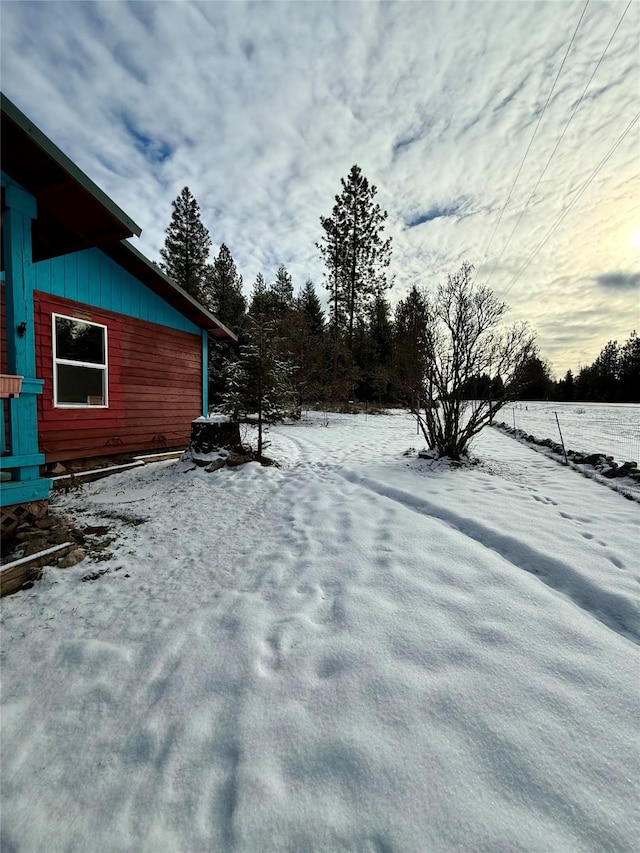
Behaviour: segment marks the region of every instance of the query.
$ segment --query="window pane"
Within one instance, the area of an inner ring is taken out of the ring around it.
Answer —
[[[57,358],[103,365],[105,361],[104,352],[104,328],[68,318],[56,317],[56,350]]]
[[[57,364],[57,404],[105,405],[104,387],[104,379],[105,371],[100,369],[79,367]]]

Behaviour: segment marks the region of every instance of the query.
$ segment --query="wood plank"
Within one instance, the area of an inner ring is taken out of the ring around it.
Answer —
[[[44,550],[5,565],[0,571],[0,597],[12,594],[20,589],[26,584],[38,579],[41,575],[41,568],[50,563],[53,556],[57,558],[64,555],[74,546],[74,542],[68,542]]]

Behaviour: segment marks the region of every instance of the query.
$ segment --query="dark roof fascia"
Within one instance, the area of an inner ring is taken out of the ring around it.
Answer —
[[[1,112],[5,114],[53,160],[102,205],[127,229],[134,235],[140,236],[142,229],[103,191],[68,157],[29,120],[4,94],[0,92]]]
[[[215,339],[237,341],[238,337],[210,312],[175,282],[127,240],[123,240],[112,247],[108,246],[102,247],[103,251],[159,295],[200,328],[209,332]]]

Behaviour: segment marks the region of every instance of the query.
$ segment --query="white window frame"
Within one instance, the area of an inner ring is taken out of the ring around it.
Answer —
[[[90,321],[83,318],[56,313],[52,313],[52,320],[53,379],[54,401],[54,408],[86,409],[105,409],[109,407],[108,394],[108,329],[106,325]],[[93,363],[57,358],[57,345],[56,322],[57,318],[99,327],[103,330],[104,340],[104,363]],[[103,371],[104,402],[100,404],[80,403],[67,403],[58,401],[58,376],[57,365],[62,365],[89,368]]]

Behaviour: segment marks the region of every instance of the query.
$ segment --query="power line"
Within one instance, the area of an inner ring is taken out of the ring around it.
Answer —
[[[502,258],[530,203],[565,135],[570,124],[583,100],[585,95],[607,52],[633,0],[629,0],[605,48],[568,120],[558,140],[524,206],[508,238],[487,279],[486,284],[489,282],[497,266]]]
[[[635,116],[620,135],[607,154],[593,172],[575,196],[568,206],[561,214],[542,240],[529,256],[514,278],[512,280],[504,293],[504,297],[519,279],[531,262],[557,229],[561,223],[575,205],[598,174],[640,118],[640,111]]]
[[[482,261],[477,269],[476,274],[485,262],[491,245],[501,221],[523,167],[538,131],[540,125],[568,56],[585,13],[590,1],[586,0],[586,2],[569,44],[546,101],[526,150],[508,194],[483,255]]]

